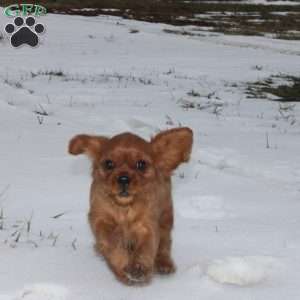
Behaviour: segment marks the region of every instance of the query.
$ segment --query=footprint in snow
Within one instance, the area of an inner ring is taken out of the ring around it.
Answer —
[[[245,286],[257,284],[262,282],[271,276],[273,269],[279,265],[278,261],[274,258],[266,256],[247,256],[243,257],[229,257],[222,259],[213,261],[207,268],[207,275],[213,280],[219,283],[224,284],[231,284],[241,286]]]
[[[37,284],[23,288],[20,292],[19,291],[16,297],[10,298],[13,300],[19,300],[23,299],[28,300],[65,300],[67,299],[68,291],[67,289],[61,286],[56,285],[52,284]]]

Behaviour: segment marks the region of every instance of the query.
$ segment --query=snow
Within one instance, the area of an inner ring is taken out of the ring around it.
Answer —
[[[42,45],[35,49],[24,47],[17,49],[10,47],[8,40],[0,40],[0,75],[0,229],[0,281],[0,299],[54,299],[193,299],[232,300],[299,299],[300,259],[299,213],[300,209],[300,107],[298,103],[285,112],[289,116],[283,117],[278,103],[259,99],[246,99],[245,83],[260,80],[279,73],[299,76],[300,60],[300,42],[275,40],[261,37],[226,36],[217,33],[191,37],[165,33],[163,29],[177,29],[167,25],[146,23],[106,16],[93,17],[48,15],[39,19],[48,28],[42,39]],[[181,125],[188,126],[194,130],[195,140],[191,162],[180,167],[173,176],[173,189],[175,212],[173,255],[177,265],[177,273],[169,277],[155,276],[150,285],[143,287],[126,287],[116,280],[102,259],[93,251],[93,240],[87,221],[90,163],[85,157],[74,158],[67,154],[67,145],[70,138],[77,133],[97,133],[111,136],[126,130],[148,138],[159,130]],[[200,104],[201,109],[183,109],[182,104],[188,100]],[[0,21],[1,29],[9,20],[1,14]],[[64,76],[47,75],[61,70]],[[198,92],[200,97],[188,95],[191,90]],[[131,27],[140,30],[137,34],[130,34]]]
[[[63,287],[57,286],[59,285],[41,284],[36,284],[36,285],[25,287],[22,291],[18,293],[14,299],[17,300],[17,299],[36,300],[45,299],[50,300],[55,299],[59,300],[63,300],[67,299],[67,297],[68,291]]]
[[[237,285],[242,286],[252,285],[260,283],[267,279],[270,273],[270,269],[276,265],[276,259],[269,257],[227,257],[221,260],[213,261],[211,265],[207,268],[207,273],[211,278],[217,282],[224,284],[224,283]]]

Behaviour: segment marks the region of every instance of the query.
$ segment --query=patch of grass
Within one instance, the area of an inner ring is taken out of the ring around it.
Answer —
[[[223,110],[226,105],[226,103],[225,103],[219,99],[215,98],[217,99],[202,102],[198,101],[192,101],[184,99],[181,99],[180,104],[181,107],[185,110],[195,109],[201,111],[205,111],[213,114],[217,116],[216,117],[220,116]]]
[[[39,76],[50,76],[65,77],[66,75],[63,71],[59,70],[44,70],[46,71],[31,72],[31,77],[33,78]]]
[[[22,83],[18,81],[12,80],[6,78],[4,81],[4,83],[10,86],[18,89],[22,89],[23,87]]]
[[[252,83],[248,83],[247,92],[249,98],[263,98],[276,101],[285,102],[300,102],[300,77],[293,76],[281,74],[277,75],[274,75],[264,80]],[[286,83],[281,83],[283,81]]]
[[[130,29],[129,33],[130,32],[132,34],[139,33],[139,30],[135,29]]]
[[[104,72],[102,73],[87,75],[89,74],[73,74],[67,73],[61,70],[40,70],[38,71],[32,71],[25,76],[22,80],[34,79],[40,76],[45,76],[48,81],[55,80],[55,79],[60,80],[63,82],[78,82],[82,84],[91,83],[102,83],[113,82],[117,84],[118,86],[123,85],[126,87],[130,84],[153,85],[155,84],[151,78],[141,77],[130,74],[122,74],[117,72],[109,73]],[[10,86],[14,84],[14,82],[10,82]]]
[[[221,32],[228,34],[249,35],[263,36],[268,33],[274,34],[276,38],[291,39],[294,37],[297,38],[298,35],[289,33],[290,32],[296,32],[300,30],[300,13],[290,14],[289,12],[285,15],[274,15],[269,13],[263,12],[258,12],[258,16],[240,15],[231,16],[226,23],[225,19],[221,19],[221,20],[216,27],[216,31]]]
[[[192,97],[200,97],[200,93],[192,89],[192,90],[187,93],[187,95],[191,96]]]
[[[180,30],[168,29],[163,29],[163,32],[173,34],[187,36],[206,36],[202,34],[201,34],[188,31],[179,29]]]
[[[280,33],[276,34],[275,38],[279,39],[288,40],[300,40],[300,32],[297,33],[293,32],[288,32],[284,33]]]
[[[49,116],[49,114],[41,104],[38,105],[38,106],[33,112],[38,115],[43,116]]]

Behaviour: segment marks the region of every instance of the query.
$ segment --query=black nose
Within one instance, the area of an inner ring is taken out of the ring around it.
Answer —
[[[119,176],[117,180],[119,184],[123,186],[128,185],[129,185],[130,181],[130,178],[126,175],[123,175]]]

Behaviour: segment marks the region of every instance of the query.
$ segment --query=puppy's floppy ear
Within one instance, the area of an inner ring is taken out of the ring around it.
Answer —
[[[108,141],[108,138],[100,136],[94,136],[82,134],[74,136],[69,143],[69,147],[68,149],[70,154],[75,155],[83,154],[83,153],[93,160],[95,160],[100,157],[104,144]]]
[[[181,128],[177,128],[161,132],[151,139],[151,143],[155,158],[155,162],[158,167],[162,170],[165,175],[169,176],[173,170],[175,170],[180,163],[188,161],[190,156],[191,151],[193,142],[193,133],[191,129],[187,127],[183,127]]]

